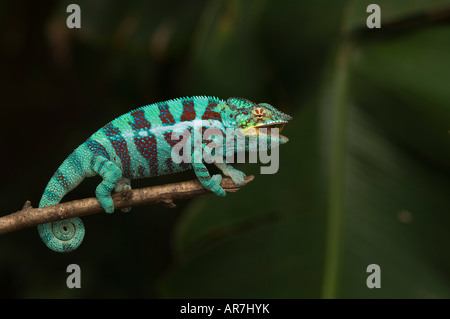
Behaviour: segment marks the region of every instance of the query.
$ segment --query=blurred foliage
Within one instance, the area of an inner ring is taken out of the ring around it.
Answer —
[[[236,165],[248,174],[256,174],[256,180],[241,190],[224,198],[207,196],[179,203],[175,210],[154,206],[134,208],[131,214],[100,215],[83,218],[88,232],[81,248],[68,255],[55,254],[44,246],[34,228],[1,236],[0,245],[0,296],[22,298],[127,297],[207,298],[450,298],[449,210],[450,170],[450,91],[448,87],[450,68],[450,8],[447,1],[377,1],[381,8],[382,29],[366,29],[368,0],[354,1],[182,0],[119,2],[79,1],[82,12],[82,29],[72,31],[65,26],[66,4],[58,1],[39,3],[3,2],[0,6],[3,115],[3,175],[2,192],[4,215],[16,211],[27,198],[36,206],[49,177],[69,152],[102,125],[121,114],[141,105],[186,95],[242,96],[257,102],[268,102],[295,117],[284,131],[291,141],[280,148],[280,167],[277,175],[259,175],[260,164]],[[66,288],[66,267],[75,262],[82,268],[82,290]],[[135,182],[134,188],[195,178],[192,172]],[[381,266],[381,289],[366,288],[366,266],[375,263]],[[63,200],[93,196],[98,178],[86,181]]]

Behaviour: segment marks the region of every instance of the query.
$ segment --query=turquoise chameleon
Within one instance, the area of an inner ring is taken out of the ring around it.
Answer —
[[[233,143],[233,152],[256,151],[263,145],[270,149],[274,138],[278,144],[284,144],[289,140],[282,135],[265,133],[268,128],[282,128],[292,118],[266,103],[257,104],[242,98],[230,98],[226,101],[213,97],[195,96],[176,99],[144,106],[124,114],[105,125],[91,136],[68,156],[54,174],[45,189],[39,204],[40,208],[58,204],[65,195],[81,183],[84,178],[98,175],[102,176],[102,182],[96,187],[96,196],[99,203],[107,213],[113,213],[114,205],[110,193],[130,189],[130,181],[135,179],[170,174],[192,168],[201,184],[208,190],[220,196],[225,196],[225,190],[219,185],[223,177],[219,174],[211,176],[202,160],[206,161],[205,152],[211,144],[211,139],[218,135],[225,137],[231,128],[244,136],[244,143]],[[82,242],[85,232],[83,224],[80,218],[71,219],[39,225],[38,230],[41,238],[48,247],[57,252],[69,252],[75,250]],[[213,127],[216,132],[199,144],[192,143],[191,162],[173,162],[172,149],[181,139],[184,131],[193,132],[194,127],[204,131]],[[245,174],[223,161],[215,160],[214,164],[237,185],[243,185]],[[257,150],[254,144],[249,142],[251,136],[257,136],[259,142],[264,141]],[[230,147],[230,143],[224,143],[224,148]],[[209,157],[213,156],[215,152],[211,150]],[[172,137],[179,135],[178,139]]]

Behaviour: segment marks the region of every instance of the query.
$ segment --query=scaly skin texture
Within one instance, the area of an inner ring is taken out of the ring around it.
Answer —
[[[39,208],[58,204],[65,195],[79,184],[84,178],[99,175],[104,179],[96,188],[96,198],[107,213],[112,213],[114,209],[111,193],[131,188],[130,181],[136,179],[174,173],[193,168],[198,179],[205,188],[220,196],[225,196],[225,192],[220,185],[222,177],[218,174],[211,177],[203,161],[209,160],[215,164],[225,175],[231,177],[235,184],[243,186],[245,174],[225,162],[221,163],[212,156],[208,157],[205,153],[211,146],[211,140],[216,136],[226,137],[227,129],[234,129],[245,137],[255,136],[266,141],[267,149],[271,144],[271,139],[277,138],[277,144],[287,143],[287,138],[282,136],[276,137],[259,133],[257,128],[284,125],[292,118],[268,104],[257,104],[241,98],[230,98],[226,101],[214,97],[194,96],[147,105],[124,114],[104,126],[73,151],[57,170],[49,182],[40,201]],[[67,220],[39,225],[38,230],[43,241],[49,248],[57,252],[69,252],[75,250],[81,243],[85,233],[83,224],[80,218],[73,218]],[[194,133],[194,129],[206,130],[213,129],[213,135],[197,144],[194,143],[195,134],[191,134],[192,142],[191,163],[175,163],[171,155],[172,148],[182,139],[184,132]],[[257,151],[250,143],[242,143],[235,146],[233,141],[233,151]],[[226,149],[231,145],[224,145],[224,155]]]

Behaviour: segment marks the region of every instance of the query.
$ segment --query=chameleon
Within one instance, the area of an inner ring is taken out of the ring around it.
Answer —
[[[95,190],[97,200],[106,213],[114,213],[114,206],[111,193],[131,189],[131,180],[152,177],[179,172],[189,169],[193,169],[202,186],[218,196],[225,196],[225,191],[220,185],[223,175],[217,174],[211,176],[203,161],[210,159],[225,175],[230,177],[236,185],[241,186],[245,184],[244,180],[245,174],[235,168],[224,160],[219,160],[220,153],[210,152],[209,158],[203,154],[210,147],[211,139],[219,135],[226,136],[227,132],[233,130],[244,137],[243,143],[232,143],[233,152],[257,151],[264,144],[268,150],[273,145],[285,144],[288,140],[285,136],[267,133],[267,129],[276,128],[280,130],[293,118],[267,103],[255,103],[243,98],[229,98],[225,101],[216,97],[206,96],[194,96],[174,99],[143,106],[125,113],[103,126],[80,145],[65,159],[50,179],[44,191],[39,204],[39,208],[46,207],[58,204],[66,194],[79,185],[85,178],[100,175],[102,180]],[[71,252],[79,247],[85,235],[85,229],[81,218],[74,218],[38,225],[38,232],[47,247],[56,252]],[[214,127],[214,134],[192,146],[191,161],[174,162],[171,149],[181,140],[183,132],[192,132],[195,127],[203,132]],[[249,142],[252,136],[267,143],[254,144]],[[223,149],[231,145],[227,142]]]

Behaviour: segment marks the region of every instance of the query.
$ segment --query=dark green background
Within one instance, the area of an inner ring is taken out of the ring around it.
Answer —
[[[256,176],[254,181],[238,192],[221,199],[212,195],[178,203],[176,210],[157,206],[134,208],[131,213],[99,214],[84,218],[87,233],[81,248],[70,254],[56,254],[46,248],[34,227],[0,236],[0,297],[29,298],[136,298],[450,298],[450,191],[450,1],[380,0],[382,29],[366,28],[366,6],[375,1],[283,1],[246,0],[181,1],[80,1],[82,29],[68,29],[65,25],[67,1],[3,1],[0,5],[0,44],[2,168],[2,216],[19,210],[27,199],[37,206],[43,189],[57,167],[72,150],[105,123],[134,108],[159,101],[190,95],[237,96],[271,104],[295,117],[284,131],[291,141],[280,148],[280,168],[276,175],[260,175],[259,164],[238,165],[239,169]],[[81,266],[82,289],[66,288],[66,267],[73,262]],[[194,179],[193,171],[181,174],[135,182],[134,187]],[[92,197],[99,178],[92,178],[68,195],[64,200]],[[367,265],[378,264],[381,268],[381,289],[367,289]]]

